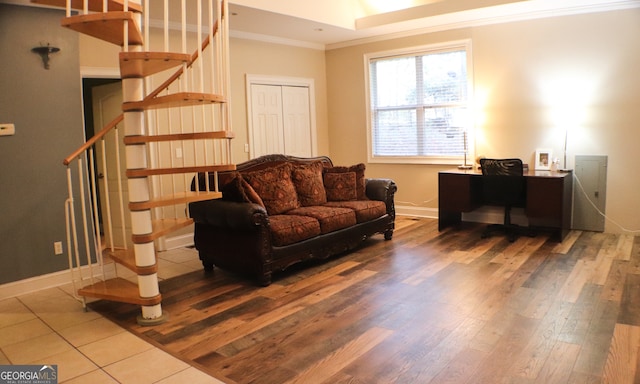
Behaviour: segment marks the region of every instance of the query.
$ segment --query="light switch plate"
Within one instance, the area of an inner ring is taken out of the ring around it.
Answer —
[[[14,135],[15,133],[15,128],[14,124],[8,123],[0,123],[0,136],[5,136]]]

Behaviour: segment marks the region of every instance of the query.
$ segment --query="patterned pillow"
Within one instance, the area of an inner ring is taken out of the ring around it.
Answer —
[[[284,163],[279,165],[256,171],[243,173],[243,177],[251,186],[262,200],[269,216],[282,213],[300,207],[295,187],[291,178],[291,164]]]
[[[242,185],[242,180],[241,176],[237,176],[230,181],[226,183],[221,187],[222,199],[237,202],[249,202],[249,198],[248,198]]]
[[[358,163],[360,164],[353,165],[349,167],[343,166],[337,166],[330,168],[324,170],[325,173],[337,173],[354,172],[356,179],[356,188],[357,200],[368,200],[366,195],[365,176],[365,171],[366,167],[364,163]]]
[[[264,207],[264,203],[260,197],[251,186],[238,172],[235,177],[230,181],[225,183],[221,188],[222,195],[223,199],[236,202],[248,202],[258,204]]]
[[[265,207],[263,200],[261,198],[248,182],[242,178],[242,186],[249,201],[250,202],[261,205],[263,207]]]
[[[338,173],[332,172],[334,173],[325,173],[323,176],[326,193],[328,201],[343,201],[356,200],[357,198],[356,183],[356,172],[346,172]]]
[[[320,161],[309,164],[303,164],[295,165],[292,172],[292,177],[301,206],[318,206],[326,203],[327,199],[322,175],[323,165]]]

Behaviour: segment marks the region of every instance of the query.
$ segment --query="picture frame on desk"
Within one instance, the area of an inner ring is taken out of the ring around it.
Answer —
[[[552,153],[550,149],[537,149],[535,157],[535,165],[534,170],[550,170],[552,161]]]

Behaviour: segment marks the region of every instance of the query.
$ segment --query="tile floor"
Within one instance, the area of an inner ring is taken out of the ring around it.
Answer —
[[[128,332],[95,312],[85,312],[80,302],[71,296],[72,289],[70,285],[40,291],[0,301],[0,365],[35,364],[58,365],[58,383],[90,383],[94,384],[109,383],[163,383],[217,384],[222,382],[177,359]],[[194,249],[178,249],[159,253],[159,279],[165,279],[202,268]]]

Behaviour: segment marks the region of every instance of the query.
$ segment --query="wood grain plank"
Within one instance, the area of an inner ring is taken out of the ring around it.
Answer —
[[[295,378],[286,383],[318,384],[330,378],[356,359],[382,342],[394,331],[375,327],[369,330],[362,335],[338,350],[332,353],[300,374]]]
[[[557,338],[565,324],[569,313],[572,307],[570,303],[560,301],[556,301],[553,306],[541,321],[540,325],[530,339],[528,343],[523,349],[518,358],[514,362],[512,370],[514,376],[527,378],[533,380],[539,377],[541,371],[548,360],[553,358],[554,348],[558,346]]]
[[[554,345],[554,347],[536,379],[538,382],[547,383],[566,383],[569,379],[571,375],[573,366],[581,349],[580,345],[559,342]]]
[[[636,383],[638,357],[639,359],[638,349],[640,346],[640,327],[632,325],[622,324],[616,324],[610,346],[608,352],[607,360],[604,368],[603,377],[603,383]]]
[[[162,281],[163,309],[171,314],[167,323],[145,328],[136,324],[139,306],[99,301],[89,305],[130,331],[224,382],[277,384],[288,382],[350,383],[581,383],[640,382],[640,238],[626,235],[574,231],[559,245],[544,234],[510,243],[503,237],[479,238],[484,225],[471,223],[438,232],[437,220],[399,218],[392,242],[375,236],[353,251],[325,261],[300,265],[276,276],[269,287],[258,287],[245,278],[217,269],[212,275],[198,271]]]
[[[625,280],[619,309],[620,311],[618,317],[617,322],[621,324],[640,326],[640,275],[632,274],[627,274]]]

